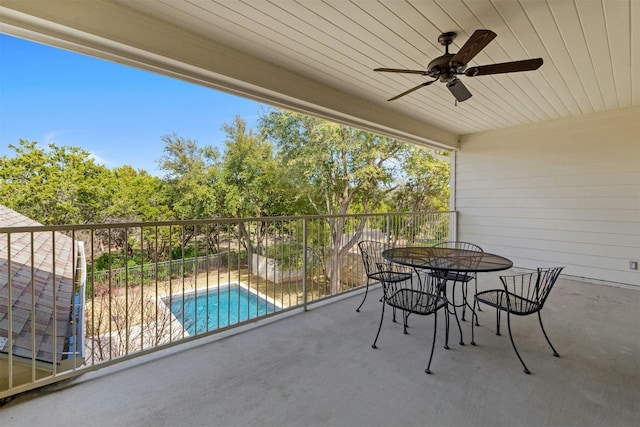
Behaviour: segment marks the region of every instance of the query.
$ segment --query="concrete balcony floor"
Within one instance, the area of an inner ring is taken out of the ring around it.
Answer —
[[[380,317],[380,288],[369,295],[361,313],[354,312],[363,295],[357,292],[331,302],[312,306],[310,310],[261,321],[257,326],[195,341],[84,374],[78,378],[20,395],[0,409],[0,426],[28,426],[374,426],[637,426],[640,414],[640,290],[560,279],[542,312],[544,324],[561,357],[553,357],[534,316],[512,319],[516,344],[533,374],[525,375],[509,341],[503,315],[504,335],[495,336],[495,314],[487,307],[481,312],[475,347],[469,345],[470,321],[462,324],[467,345],[458,345],[458,330],[453,322],[449,350],[444,350],[444,316],[439,315],[438,334],[431,375],[424,374],[434,317],[410,316],[410,335],[404,335],[400,323],[393,324],[388,309],[376,351],[371,346]],[[497,275],[480,275],[480,289],[498,285]]]

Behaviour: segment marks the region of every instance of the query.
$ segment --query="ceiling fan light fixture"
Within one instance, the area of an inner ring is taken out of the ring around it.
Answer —
[[[472,97],[472,95],[463,83],[459,79],[455,78],[453,80],[447,83],[447,87],[454,96],[457,102],[462,102],[467,100]]]

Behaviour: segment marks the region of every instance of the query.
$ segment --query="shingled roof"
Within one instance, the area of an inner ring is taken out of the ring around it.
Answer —
[[[57,363],[61,361],[70,322],[70,312],[73,294],[74,278],[73,239],[60,233],[51,231],[19,232],[0,233],[0,353],[9,353],[9,344],[7,339],[9,331],[8,293],[11,282],[12,332],[13,343],[11,351],[14,356],[32,359],[35,352],[35,360],[50,363]],[[0,227],[19,227],[40,226],[41,224],[0,204]],[[32,306],[36,314],[32,317]]]

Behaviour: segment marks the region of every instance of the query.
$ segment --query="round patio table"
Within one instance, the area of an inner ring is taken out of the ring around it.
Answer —
[[[389,261],[413,267],[417,270],[431,270],[431,274],[438,279],[441,291],[446,295],[447,284],[452,283],[450,296],[447,297],[448,305],[448,312],[455,315],[460,334],[460,344],[464,345],[462,330],[456,308],[465,305],[472,311],[472,323],[477,316],[474,307],[470,306],[466,300],[466,287],[463,287],[463,303],[456,305],[455,300],[455,286],[465,273],[491,272],[509,269],[513,266],[513,262],[502,256],[486,252],[440,247],[397,247],[382,251],[382,257]],[[475,344],[472,331],[472,345]]]
[[[382,256],[389,261],[422,269],[429,269],[434,271],[473,272],[488,272],[505,270],[513,267],[513,262],[506,258],[492,253],[441,247],[397,247],[383,251]]]

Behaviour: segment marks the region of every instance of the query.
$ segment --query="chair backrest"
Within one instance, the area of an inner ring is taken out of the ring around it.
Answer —
[[[543,306],[552,288],[564,267],[556,267],[552,268],[538,268],[536,273],[530,273],[511,276],[499,276],[507,292],[517,295],[522,298],[517,303],[522,311],[534,312],[540,310]],[[529,307],[526,309],[522,308],[525,306]]]
[[[479,246],[475,244],[467,242],[457,241],[447,241],[434,244],[433,247],[442,247],[447,248],[467,250],[472,251],[483,252],[483,249]]]
[[[426,275],[418,277],[413,268],[408,266],[395,263],[378,263],[377,265],[380,275],[380,282],[382,283],[385,302],[394,307],[413,313],[417,313],[423,315],[429,314],[442,307],[442,302],[445,298],[440,296],[438,279],[432,275]]]
[[[536,292],[537,300],[541,309],[546,300],[552,288],[564,267],[557,267],[553,268],[537,268],[537,275]]]
[[[358,247],[361,253],[366,275],[369,276],[378,272],[377,263],[384,263],[385,261],[382,257],[382,252],[391,247],[383,242],[368,240],[358,242]]]

